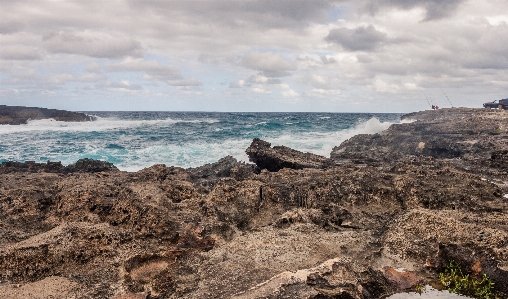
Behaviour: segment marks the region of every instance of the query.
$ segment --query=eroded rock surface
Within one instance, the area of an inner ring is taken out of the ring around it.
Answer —
[[[65,167],[58,163],[3,163],[0,167],[0,298],[33,298],[34,291],[41,298],[315,298],[379,298],[397,292],[414,289],[416,284],[431,282],[451,259],[461,263],[465,272],[475,275],[486,272],[496,283],[496,290],[506,294],[508,264],[508,187],[506,148],[508,119],[504,113],[477,109],[450,109],[412,114],[413,123],[395,125],[380,134],[354,137],[335,149],[331,159],[303,153],[284,147],[273,147],[257,138],[247,151],[257,166],[238,162],[229,156],[215,163],[192,169],[155,165],[137,172],[123,172],[104,162],[87,160]],[[459,155],[435,155],[437,148],[454,149]],[[467,123],[475,119],[475,134],[468,134]],[[438,145],[437,132],[446,132],[443,143]],[[490,127],[499,129],[493,135]]]
[[[325,157],[310,153],[303,153],[284,146],[277,146],[271,147],[271,144],[256,137],[246,151],[246,152],[249,157],[250,161],[255,163],[260,169],[266,169],[270,171],[277,171],[283,168],[299,169],[310,168],[322,169],[330,167],[334,165],[334,161]]]

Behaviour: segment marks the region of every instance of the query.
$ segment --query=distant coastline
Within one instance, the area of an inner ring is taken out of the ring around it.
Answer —
[[[0,105],[0,125],[16,125],[27,124],[28,120],[53,119],[58,121],[77,122],[94,121],[95,117],[82,113],[63,110],[42,108],[36,107],[12,106]]]

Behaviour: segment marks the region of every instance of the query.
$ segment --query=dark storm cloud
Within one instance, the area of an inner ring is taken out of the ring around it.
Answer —
[[[324,40],[335,43],[343,47],[344,49],[352,51],[372,51],[376,49],[382,45],[387,39],[387,34],[377,30],[372,24],[366,27],[362,26],[353,29],[345,28],[338,28],[330,30],[329,34]]]
[[[366,5],[366,9],[371,13],[376,13],[384,7],[394,7],[407,10],[419,7],[426,9],[426,15],[423,21],[427,21],[441,19],[453,15],[458,9],[466,0],[374,0],[376,1],[371,1]]]
[[[194,18],[207,23],[221,23],[236,27],[244,27],[249,24],[255,24],[256,27],[261,28],[301,27],[311,22],[320,23],[328,21],[328,10],[332,8],[331,1],[301,0],[281,0],[277,1],[269,0],[251,0],[247,1],[227,0],[214,0],[210,1],[194,0],[164,1],[152,0],[146,1],[130,0],[129,2],[132,7],[138,9],[146,9],[151,11],[156,14],[169,18],[185,16],[190,18]]]
[[[16,21],[12,21],[0,20],[0,34],[10,34],[18,32],[22,30],[26,27],[26,24]]]
[[[52,53],[59,53],[83,55],[98,58],[110,58],[108,59],[122,58],[127,56],[134,57],[142,57],[143,55],[141,43],[132,39],[105,39],[89,37],[85,37],[69,33],[60,32],[48,35],[43,38],[46,49]]]

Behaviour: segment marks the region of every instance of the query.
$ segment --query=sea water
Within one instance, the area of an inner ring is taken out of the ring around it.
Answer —
[[[413,292],[405,293],[401,293],[395,294],[386,298],[387,299],[461,299],[472,298],[469,297],[450,292],[446,290],[442,291],[435,289],[428,285],[425,288],[424,292],[420,293]]]
[[[209,112],[84,112],[97,117],[97,121],[87,122],[61,122],[50,119],[29,121],[27,125],[0,125],[0,163],[4,161],[33,161],[37,162],[60,161],[65,165],[71,164],[82,158],[90,158],[111,162],[121,170],[134,171],[157,164],[164,164],[168,166],[195,167],[214,162],[226,156],[230,155],[241,161],[249,162],[245,151],[255,137],[271,142],[272,146],[284,145],[300,151],[313,153],[329,157],[332,148],[356,134],[374,134],[387,129],[391,124],[400,123],[400,114],[330,113],[231,113]]]

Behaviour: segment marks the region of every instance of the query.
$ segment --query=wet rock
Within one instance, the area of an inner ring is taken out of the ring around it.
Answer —
[[[310,168],[322,169],[332,167],[335,163],[328,158],[310,153],[303,153],[284,146],[277,146],[271,147],[271,144],[256,137],[246,151],[250,161],[256,164],[261,169],[266,169],[273,172],[277,171],[283,168],[299,169]]]
[[[397,290],[406,290],[406,291],[410,290],[415,291],[415,286],[419,284],[423,286],[425,283],[425,279],[413,272],[402,269],[395,269],[392,267],[387,266],[382,269],[385,278],[393,285],[394,285]]]

